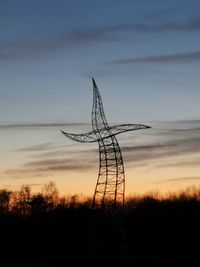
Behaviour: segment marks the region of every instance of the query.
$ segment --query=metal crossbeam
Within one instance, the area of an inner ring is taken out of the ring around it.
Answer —
[[[98,142],[99,148],[99,172],[92,203],[92,207],[102,207],[109,203],[114,207],[118,204],[124,206],[125,192],[125,174],[124,169],[123,160],[120,147],[116,138],[116,135],[129,131],[137,130],[141,129],[152,128],[142,124],[124,124],[112,126],[109,126],[106,119],[100,94],[96,84],[92,77],[93,85],[93,94],[92,121],[92,125],[93,131],[87,133],[79,134],[68,133],[63,131],[61,131],[64,135],[74,141],[86,143]]]

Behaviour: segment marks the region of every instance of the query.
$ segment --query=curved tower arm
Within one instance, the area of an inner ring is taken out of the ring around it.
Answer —
[[[122,133],[135,130],[151,128],[151,127],[145,125],[139,124],[120,124],[122,125],[117,125],[113,126],[99,129],[98,133],[99,133],[101,137],[97,137],[97,131],[93,131],[81,134],[77,134],[69,133],[62,131],[61,131],[65,136],[74,141],[86,143],[89,143],[96,142],[100,139],[105,139],[111,136],[117,135]],[[109,129],[109,133],[108,131]]]
[[[111,129],[112,135],[115,135],[130,131],[138,130],[143,129],[147,129],[152,127],[141,124],[120,124],[122,125],[117,125],[109,127],[110,131]]]
[[[62,133],[68,138],[72,140],[77,142],[88,143],[96,142],[97,140],[97,138],[94,132],[90,132],[82,134],[78,134],[68,133],[61,130]]]

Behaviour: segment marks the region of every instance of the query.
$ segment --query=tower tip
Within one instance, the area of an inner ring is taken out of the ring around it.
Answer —
[[[98,87],[97,86],[95,81],[93,77],[92,76],[92,80],[94,88]]]

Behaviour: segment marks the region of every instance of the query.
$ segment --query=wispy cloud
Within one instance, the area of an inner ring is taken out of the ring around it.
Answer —
[[[135,167],[150,166],[162,168],[169,167],[195,166],[199,166],[199,162],[197,159],[198,155],[200,158],[200,130],[197,125],[199,125],[200,123],[199,121],[192,121],[188,122],[177,122],[177,125],[173,123],[167,123],[166,128],[161,129],[157,130],[155,125],[152,134],[153,140],[150,135],[150,143],[148,141],[144,144],[126,146],[122,146],[122,151],[124,155],[125,162],[127,162]],[[160,128],[159,123],[158,123],[157,127]]]
[[[183,22],[175,21],[170,21],[158,24],[149,23],[130,25],[132,29],[133,30],[134,30],[141,33],[144,32],[144,33],[151,32],[160,32],[165,33],[163,32],[178,31],[199,31],[200,29],[200,18],[197,18]]]
[[[29,161],[23,165],[18,168],[13,169],[9,169],[1,173],[3,174],[10,177],[11,178],[15,178],[19,179],[26,178],[41,177],[45,176],[52,175],[64,172],[71,172],[71,171],[79,173],[84,171],[88,171],[90,169],[95,168],[94,160],[93,157],[88,157],[83,159],[83,158],[79,157],[75,159],[73,155],[71,159],[67,158],[48,158],[46,159],[42,158],[38,160],[35,160]],[[83,154],[85,155],[88,153],[86,152]]]
[[[4,130],[10,129],[14,129],[27,128],[37,128],[54,127],[58,127],[60,129],[61,127],[76,126],[89,125],[86,123],[23,123],[21,124],[0,124],[0,128],[1,130],[6,129]]]
[[[71,151],[62,149],[55,149],[53,150],[49,150],[48,152],[48,150],[44,152],[44,150],[42,153],[32,154],[28,157],[34,159],[42,159],[47,158],[49,159],[57,157],[63,157],[69,155],[69,153],[74,155],[75,151]]]
[[[125,65],[142,63],[146,64],[169,63],[183,63],[200,62],[200,51],[196,51],[197,52],[174,53],[176,54],[166,54],[150,56],[134,58],[122,59],[109,62],[109,64],[120,65]]]
[[[118,24],[116,25],[112,25],[102,26],[94,28],[82,29],[78,29],[70,32],[66,32],[65,36],[66,40],[73,45],[81,45],[86,43],[90,43],[110,41],[116,40],[116,37],[113,35],[121,32],[125,32],[129,31],[132,27],[132,25],[130,24]]]
[[[170,162],[160,163],[157,164],[157,168],[170,167],[170,168],[185,167],[199,168],[200,166],[199,162],[200,154],[198,158],[196,158],[192,157],[188,159],[189,158],[181,159],[183,160],[177,159],[172,161],[174,162]]]
[[[158,22],[154,23],[150,23],[148,22],[139,24],[129,23],[124,23],[113,25],[101,26],[93,28],[84,29],[80,29],[74,30],[70,32],[66,32],[62,39],[67,40],[68,45],[73,45],[71,46],[78,45],[87,43],[92,43],[110,41],[116,41],[121,39],[120,34],[130,34],[158,33],[162,33],[176,31],[200,31],[200,18],[194,18],[196,19],[185,21],[187,22],[170,21],[158,24]]]
[[[144,167],[158,168],[190,166],[199,166],[198,156],[200,155],[200,128],[198,127],[200,121],[196,120],[197,121],[187,121],[172,123],[159,123],[155,124],[149,136],[149,138],[145,139],[145,143],[142,142],[143,139],[137,139],[137,142],[133,142],[132,138],[124,139],[125,143],[121,139],[120,143],[125,163],[130,166],[143,168]],[[27,162],[17,169],[11,169],[4,172],[7,176],[15,177],[26,176],[33,177],[51,175],[65,171],[66,173],[71,171],[79,173],[83,171],[90,171],[98,166],[98,148],[96,144],[89,147],[76,147],[76,150],[72,147],[64,149],[60,147],[52,148],[52,144],[46,143],[36,146],[24,148],[20,150],[25,151],[36,152],[29,156]]]
[[[45,143],[41,144],[29,146],[24,147],[17,150],[19,152],[31,152],[38,151],[36,152],[40,151],[49,150],[55,149],[55,144],[51,143]]]
[[[72,159],[71,160],[67,159],[54,159],[56,158],[52,159],[41,160],[29,162],[24,165],[24,167],[29,169],[30,170],[37,170],[37,172],[57,172],[62,171],[81,170],[88,169],[88,168],[90,165],[88,161],[82,162],[81,161],[77,163],[77,162]]]
[[[0,50],[4,52],[0,52],[0,60],[9,60],[19,58],[38,56],[44,56],[51,52],[74,49],[79,48],[87,47],[89,45],[99,44],[112,41],[112,42],[121,41],[127,38],[133,38],[141,34],[157,33],[162,34],[169,32],[183,32],[200,31],[200,18],[194,18],[194,19],[182,22],[178,21],[171,21],[159,22],[155,21],[150,23],[148,20],[144,23],[120,23],[118,24],[98,26],[89,28],[79,28],[71,30],[65,30],[62,25],[60,32],[51,31],[51,34],[47,37],[42,36],[35,34],[34,36],[27,38],[23,38],[22,40],[16,39],[11,40],[13,41],[2,42],[0,45]]]
[[[168,183],[173,182],[182,182],[187,181],[200,180],[200,176],[194,176],[192,177],[180,177],[165,179],[155,182],[156,183],[166,183],[170,182]]]

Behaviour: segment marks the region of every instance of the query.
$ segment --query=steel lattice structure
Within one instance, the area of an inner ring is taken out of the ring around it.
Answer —
[[[93,130],[90,132],[82,134],[77,134],[69,133],[61,131],[65,136],[75,141],[80,142],[87,143],[98,142],[99,148],[99,172],[95,190],[92,205],[92,207],[96,207],[103,206],[108,203],[112,204],[115,208],[116,204],[124,205],[125,191],[125,176],[123,160],[121,150],[115,135],[129,131],[150,128],[150,127],[145,125],[139,124],[124,124],[112,126],[109,126],[106,119],[100,94],[96,84],[92,77],[93,85],[93,93],[92,122],[92,126]]]

